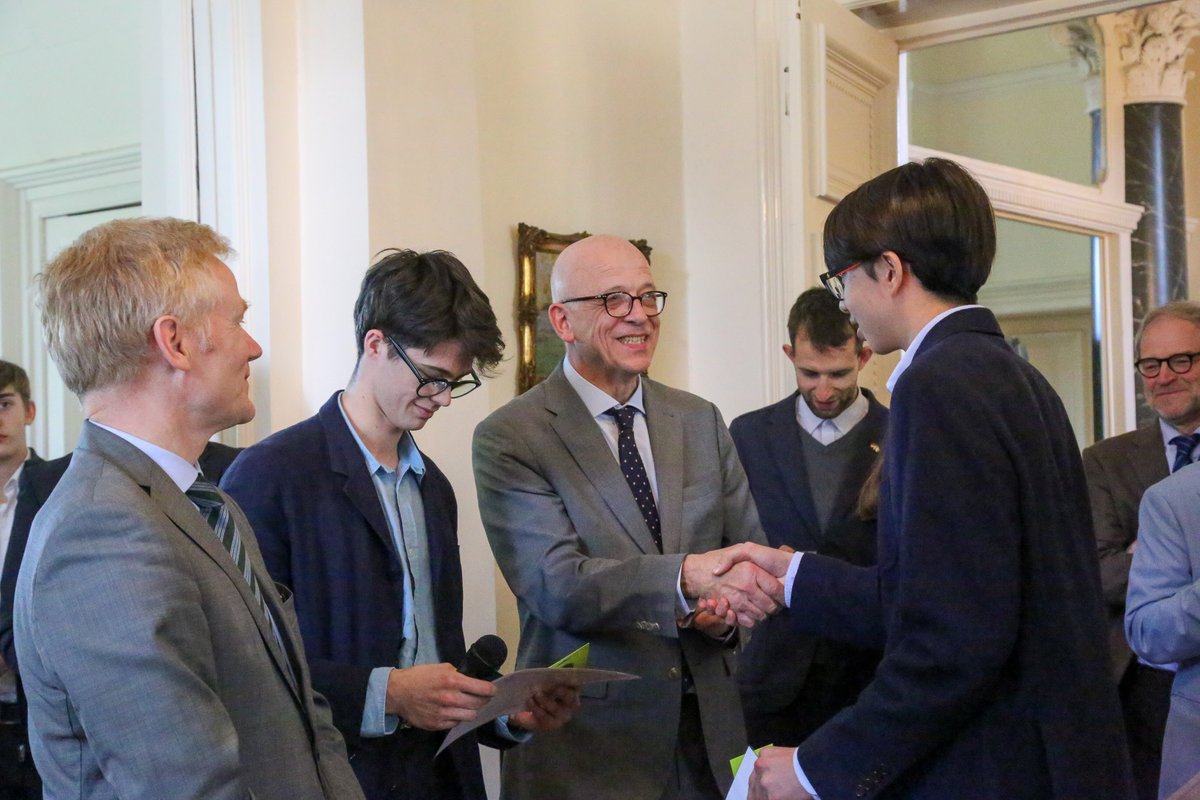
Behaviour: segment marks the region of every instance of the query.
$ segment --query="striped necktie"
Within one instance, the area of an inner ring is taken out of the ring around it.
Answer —
[[[1176,448],[1176,453],[1174,462],[1172,468],[1172,474],[1192,462],[1192,456],[1197,445],[1200,441],[1200,433],[1195,433],[1188,435],[1182,435],[1174,437],[1170,441]]]
[[[284,660],[293,681],[295,677],[281,634],[273,617],[264,600],[258,580],[245,551],[241,537],[224,498],[215,485],[205,479],[201,473],[185,494],[196,507],[230,555],[235,565],[250,588],[255,599],[269,623],[277,643],[285,656]]]

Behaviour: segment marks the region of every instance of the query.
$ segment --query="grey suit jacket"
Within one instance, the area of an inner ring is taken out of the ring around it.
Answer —
[[[559,368],[548,379],[484,419],[474,433],[474,465],[482,519],[497,561],[518,600],[521,624],[518,667],[545,666],[589,642],[591,666],[634,672],[641,680],[586,687],[581,712],[559,732],[543,734],[505,754],[503,766],[504,796],[514,798],[586,798],[590,800],[659,800],[673,768],[685,665],[695,681],[708,756],[718,785],[725,791],[732,780],[727,761],[745,750],[745,738],[734,673],[734,651],[697,631],[677,629],[676,585],[684,554],[702,552],[744,540],[766,543],[741,465],[717,408],[697,397],[645,379],[644,400],[659,492],[664,554],[659,554],[617,463],[597,425]]]
[[[285,647],[281,649],[268,621],[227,551],[188,499],[155,463],[128,442],[90,423],[85,425],[71,465],[36,519],[18,580],[15,607],[16,644],[29,703],[31,746],[48,798],[277,798],[283,800],[362,797],[324,699],[312,692],[294,613],[267,576],[251,528],[232,499],[227,501]]]
[[[1123,621],[1128,580],[1132,557],[1126,550],[1138,536],[1138,507],[1146,488],[1169,476],[1160,427],[1156,424],[1104,440],[1085,449],[1082,454],[1098,551],[1102,589],[1109,623],[1109,647],[1113,679],[1119,682],[1134,658],[1124,636]]]
[[[1200,651],[1200,527],[1200,465],[1190,465],[1146,490],[1140,509],[1139,543],[1133,556],[1129,579],[1125,627],[1129,643],[1137,654],[1153,664],[1179,663],[1179,669],[1174,681],[1164,741],[1160,783],[1160,797],[1168,797],[1200,771]]]

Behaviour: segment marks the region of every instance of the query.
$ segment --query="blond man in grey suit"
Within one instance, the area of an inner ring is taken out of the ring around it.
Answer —
[[[35,521],[17,584],[14,633],[29,703],[31,745],[47,798],[268,798],[302,800],[362,797],[324,700],[312,690],[287,590],[276,589],[264,569],[252,530],[234,502],[203,481],[195,462],[211,435],[254,417],[248,390],[249,363],[263,352],[241,325],[246,306],[224,258],[229,244],[209,228],[188,221],[143,219],[112,222],[88,232],[47,267],[42,277],[42,315],[48,345],[67,386],[80,396],[88,419],[69,468]]]
[[[766,542],[734,446],[718,410],[705,400],[645,378],[655,349],[666,295],[656,288],[647,260],[637,248],[615,236],[592,236],[564,249],[553,270],[550,321],[566,345],[567,359],[547,380],[492,414],[475,430],[475,473],[484,525],[499,565],[519,601],[521,625],[518,666],[544,666],[589,642],[591,665],[636,673],[640,680],[584,688],[581,710],[571,723],[504,755],[503,796],[511,798],[571,798],[637,800],[721,797],[732,779],[727,760],[745,750],[745,736],[734,673],[736,622],[751,626],[775,610],[782,597],[778,581],[747,562],[718,581],[711,551],[742,541]],[[694,597],[718,600],[713,613],[692,614]]]

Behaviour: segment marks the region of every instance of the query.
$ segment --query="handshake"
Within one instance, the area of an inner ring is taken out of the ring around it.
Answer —
[[[726,624],[751,628],[785,606],[783,579],[787,573],[793,554],[790,549],[777,549],[747,542],[705,553],[687,555],[682,564],[681,587],[685,597],[697,599],[697,612],[724,620]]]

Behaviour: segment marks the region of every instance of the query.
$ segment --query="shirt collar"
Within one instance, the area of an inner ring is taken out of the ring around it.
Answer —
[[[1171,445],[1171,440],[1178,436],[1185,436],[1190,435],[1182,433],[1161,418],[1158,420],[1163,441],[1165,447]]]
[[[397,445],[398,465],[396,471],[398,479],[402,479],[407,472],[411,471],[419,484],[426,471],[426,466],[410,432],[406,431]],[[344,421],[352,437],[362,453],[370,474],[376,474],[381,468],[386,473],[394,471],[378,461],[364,443],[347,415],[342,403],[343,393],[339,393],[338,407]]]
[[[945,318],[954,313],[969,309],[981,308],[983,306],[976,304],[967,304],[953,307],[942,312],[927,322],[914,338],[907,349],[902,352],[902,357],[887,381],[886,385],[889,392],[894,391],[895,384],[903,373],[910,365],[921,344],[929,331]]]
[[[563,362],[563,368],[564,376],[583,402],[589,413],[595,418],[599,418],[614,406],[627,406],[635,408],[645,416],[645,411],[643,399],[643,383],[639,375],[637,388],[628,401],[621,403],[604,391],[592,384],[575,369],[567,356]]]
[[[10,498],[15,497],[19,484],[19,480],[25,465],[28,461],[28,458],[20,464],[3,487],[0,487],[0,495],[6,498]]]
[[[131,444],[148,457],[166,473],[168,478],[185,494],[201,473],[198,465],[189,462],[177,454],[150,442],[104,424],[89,420],[93,424],[115,435]]]
[[[797,398],[797,416],[802,429],[811,435],[822,425],[830,425],[843,435],[851,430],[865,417],[869,410],[869,402],[860,388],[854,401],[835,418],[821,418],[814,413],[801,394]]]

